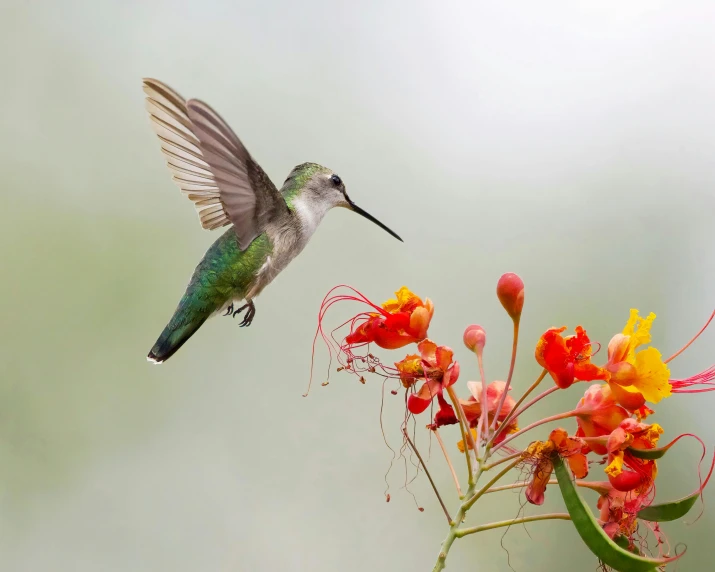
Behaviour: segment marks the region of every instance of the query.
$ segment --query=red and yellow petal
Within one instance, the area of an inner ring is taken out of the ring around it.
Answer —
[[[415,415],[421,413],[427,409],[431,403],[432,399],[441,391],[441,385],[439,382],[431,380],[427,380],[421,387],[417,393],[412,394],[408,397],[407,404],[408,410]]]

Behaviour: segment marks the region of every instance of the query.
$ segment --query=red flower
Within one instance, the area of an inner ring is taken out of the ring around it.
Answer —
[[[641,459],[634,456],[628,449],[654,449],[663,430],[658,424],[649,424],[641,423],[631,418],[627,418],[612,432],[607,441],[608,459],[608,465],[605,470],[613,487],[619,491],[648,490],[652,485],[657,473],[657,466],[654,460]]]
[[[415,356],[408,356],[401,362],[395,364],[400,373],[404,385],[403,371],[414,371],[415,375],[424,378],[425,382],[419,390],[408,397],[407,406],[411,413],[418,414],[426,410],[435,396],[441,396],[443,389],[455,383],[459,374],[459,364],[453,360],[453,351],[447,346],[438,346],[430,340],[424,340],[418,346],[421,364],[421,376],[418,368],[414,366]],[[405,373],[407,380],[411,374]],[[445,401],[444,405],[449,406]]]
[[[606,385],[595,384],[588,387],[584,395],[580,400],[575,410],[577,418],[578,430],[575,436],[592,438],[608,436],[629,416],[628,412],[622,407],[618,405],[610,387]],[[604,455],[608,452],[605,444],[589,441],[587,446],[598,455]]]
[[[355,321],[350,333],[346,338],[346,344],[351,345],[373,342],[384,349],[397,349],[414,342],[418,342],[425,339],[434,310],[432,303],[427,297],[424,302],[407,288],[403,286],[396,294],[397,298],[386,301],[381,308],[375,307],[380,312],[369,314]]]
[[[611,538],[621,535],[632,540],[638,526],[637,519],[637,512],[651,501],[648,494],[635,491],[625,492],[613,488],[609,482],[593,483],[602,486],[603,490],[597,502],[597,507],[600,511],[600,518],[603,529]]]
[[[536,347],[535,356],[538,363],[548,371],[559,388],[567,388],[576,381],[607,380],[609,376],[608,372],[589,361],[592,353],[590,340],[582,326],[577,326],[575,335],[564,338],[561,334],[566,328],[551,328],[542,335]]]

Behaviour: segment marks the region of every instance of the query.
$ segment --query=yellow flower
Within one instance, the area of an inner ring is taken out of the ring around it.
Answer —
[[[662,399],[671,396],[670,372],[663,360],[660,352],[655,347],[649,347],[640,351],[635,351],[641,346],[651,342],[650,329],[656,316],[651,312],[646,318],[642,318],[636,309],[632,309],[627,323],[622,333],[614,336],[608,346],[608,362],[604,368],[610,373],[609,383],[615,397],[620,404],[632,411],[642,407],[645,402],[657,403]]]

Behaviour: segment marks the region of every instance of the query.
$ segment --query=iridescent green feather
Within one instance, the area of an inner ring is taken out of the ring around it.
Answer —
[[[156,361],[164,361],[177,351],[202,324],[209,317],[230,300],[244,297],[252,280],[266,261],[273,247],[266,233],[257,237],[245,251],[240,250],[234,229],[230,228],[212,244],[195,270],[188,286],[172,318],[151,350],[149,357]]]
[[[330,170],[318,164],[312,163],[304,163],[295,167],[285,182],[280,192],[290,209],[293,210],[293,202],[299,195],[313,175],[320,172],[326,173],[330,173]]]

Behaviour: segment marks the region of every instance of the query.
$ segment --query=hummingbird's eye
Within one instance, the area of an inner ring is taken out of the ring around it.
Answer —
[[[335,186],[341,186],[342,182],[341,178],[338,175],[334,174],[330,177],[330,178],[332,182]]]

